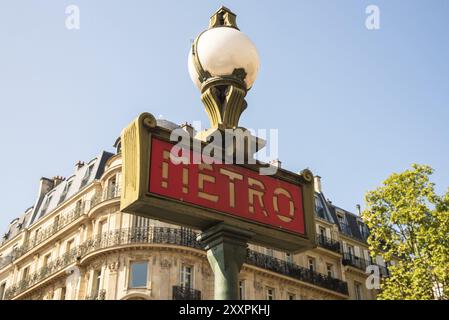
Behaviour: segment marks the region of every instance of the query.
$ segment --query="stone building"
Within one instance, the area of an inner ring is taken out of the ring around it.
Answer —
[[[103,152],[89,162],[77,162],[73,176],[66,178],[41,179],[37,198],[33,206],[11,222],[3,236],[0,248],[0,299],[51,299],[55,300],[88,299],[213,299],[213,275],[204,251],[196,240],[196,231],[120,212],[121,172],[122,159],[118,140],[116,154]],[[365,283],[368,276],[365,272],[368,265],[378,265],[382,276],[388,276],[387,266],[380,260],[374,261],[370,258],[366,241],[368,230],[359,217],[332,204],[323,195],[320,178],[316,176],[316,227],[318,248],[294,255],[258,246],[250,246],[245,263],[240,273],[240,299],[375,299],[376,291],[368,289]],[[179,127],[169,121],[159,120],[158,125],[170,129]]]

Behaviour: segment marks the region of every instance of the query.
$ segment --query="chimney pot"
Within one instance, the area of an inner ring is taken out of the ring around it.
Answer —
[[[85,164],[84,162],[80,161],[78,161],[75,166],[77,170],[81,169]]]
[[[323,193],[322,192],[321,177],[317,175],[315,176],[314,177],[314,182],[315,192],[319,193]]]
[[[189,136],[194,137],[196,135],[196,131],[190,123],[184,122],[185,123],[181,124],[181,128],[186,131],[189,135]]]

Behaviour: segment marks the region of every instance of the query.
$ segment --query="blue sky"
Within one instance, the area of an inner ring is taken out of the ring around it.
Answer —
[[[2,138],[0,200],[0,230],[5,230],[11,220],[34,203],[40,176],[71,175],[77,160],[88,161],[104,149],[110,150],[121,129],[140,113],[147,111],[178,123],[198,120],[208,123],[197,90],[191,82],[187,70],[187,55],[193,38],[207,27],[209,16],[223,4],[238,14],[238,25],[255,43],[260,53],[261,65],[259,76],[247,99],[249,106],[239,122],[248,128],[279,128],[279,154],[285,168],[296,172],[306,167],[323,177],[324,194],[336,204],[353,211],[357,203],[363,203],[365,192],[379,185],[390,173],[405,170],[413,163],[429,164],[437,171],[433,177],[441,194],[449,185],[449,107],[449,82],[448,1],[363,0],[221,1],[202,0],[188,1],[40,0],[1,0],[0,7],[0,132]],[[370,31],[365,28],[365,8],[371,3],[380,7],[381,30]],[[79,5],[81,30],[71,32],[65,28],[65,7],[71,4]]]

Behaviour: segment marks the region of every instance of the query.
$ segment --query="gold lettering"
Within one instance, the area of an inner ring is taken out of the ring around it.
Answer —
[[[235,208],[235,185],[234,181],[237,180],[243,180],[243,175],[221,168],[220,169],[220,173],[227,176],[229,179],[229,201],[230,207]]]
[[[169,164],[168,161],[163,161],[162,164],[162,177],[163,181],[161,182],[161,186],[164,188],[168,188],[168,184],[167,179],[168,181]],[[169,160],[170,158],[170,152],[168,151],[163,151],[163,159],[165,160]]]
[[[208,200],[212,202],[218,202],[219,197],[217,195],[213,195],[205,192],[204,190],[204,186],[205,182],[215,183],[216,179],[214,176],[209,175],[200,172],[198,176],[198,183],[199,189],[198,196],[203,199]],[[200,164],[199,166],[199,170],[208,170],[213,171],[213,169],[211,165],[207,164]]]
[[[263,183],[257,180],[252,178],[248,178],[248,183],[250,188],[248,189],[249,195],[249,210],[250,214],[255,212],[254,203],[254,197],[258,197],[259,204],[262,209],[262,213],[266,216],[269,216],[264,208],[263,197],[265,189],[265,187]],[[257,186],[260,190],[250,189],[254,186]]]
[[[274,191],[273,201],[273,205],[275,212],[276,212],[279,219],[284,222],[291,222],[293,219],[295,212],[294,203],[291,195],[286,189],[279,187]],[[279,202],[279,195],[283,195],[289,199],[289,217],[280,214],[278,200]]]

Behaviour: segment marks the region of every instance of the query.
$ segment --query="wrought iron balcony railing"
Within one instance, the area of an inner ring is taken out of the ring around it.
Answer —
[[[139,244],[162,244],[183,246],[198,249],[202,249],[201,245],[196,239],[197,234],[193,230],[182,228],[148,227],[143,227],[139,228],[134,228],[120,229],[104,233],[96,236],[86,241],[66,254],[31,275],[27,280],[22,281],[8,289],[5,295],[5,299],[11,299],[37,283],[62,270],[92,253],[98,250],[122,245]],[[347,294],[347,284],[342,281],[310,270],[295,264],[291,263],[266,255],[254,251],[248,250],[246,263],[278,273],[331,290],[341,293]]]
[[[340,242],[334,240],[322,235],[317,235],[317,241],[318,245],[329,250],[339,253],[341,253],[341,247]]]
[[[106,188],[101,191],[102,192],[97,192],[91,201],[91,205],[92,207],[102,202],[120,197],[121,193],[121,189],[120,186],[116,185],[111,185]]]
[[[54,261],[50,262],[45,266],[39,269],[35,272],[31,274],[24,279],[20,280],[17,284],[13,286],[8,288],[5,293],[5,299],[10,299],[24,291],[43,280],[53,274],[63,269],[76,261],[78,256],[78,249],[74,248]]]
[[[64,214],[55,222],[46,228],[42,230],[35,236],[26,241],[23,245],[17,248],[7,256],[0,260],[0,269],[21,257],[29,251],[43,242],[76,220],[86,212],[86,207],[84,202],[81,205]],[[91,200],[90,208],[102,202],[116,198],[120,196],[120,188],[117,186],[112,186],[105,189]]]
[[[85,300],[105,300],[106,294],[106,290],[100,290],[95,292],[91,295],[86,296]]]
[[[175,300],[201,300],[201,291],[186,287],[180,286],[173,286],[173,292],[172,299]]]
[[[312,284],[334,291],[347,295],[348,293],[348,288],[347,283],[339,279],[333,278],[308,269],[301,266],[278,259],[249,249],[246,263],[265,269],[288,276],[295,279]]]
[[[368,266],[375,266],[379,269],[380,275],[384,277],[388,277],[389,276],[389,272],[387,267],[379,265],[363,258],[358,257],[346,251],[343,255],[343,265],[348,265],[364,271],[365,273],[366,271]]]

